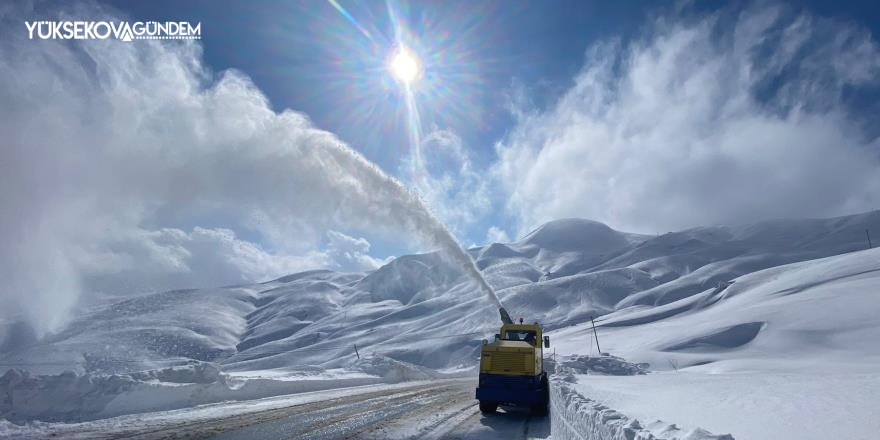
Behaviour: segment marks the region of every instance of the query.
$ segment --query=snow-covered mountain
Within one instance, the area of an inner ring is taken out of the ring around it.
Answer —
[[[394,359],[436,369],[472,366],[478,357],[479,341],[495,332],[499,323],[497,312],[477,289],[437,252],[397,258],[372,273],[303,272],[260,284],[145,294],[81,311],[64,330],[39,341],[27,337],[28,331],[20,324],[10,324],[0,348],[0,371],[17,365],[43,374],[76,368],[110,372],[153,368],[191,359],[218,362],[226,371],[323,369],[347,365],[364,353],[380,353]],[[780,295],[765,293],[767,282],[783,291],[803,291],[799,275],[781,275],[800,272],[790,267],[743,278],[726,288],[733,279],[769,268],[867,249],[865,229],[880,231],[880,211],[831,219],[777,220],[748,225],[703,227],[653,236],[624,233],[592,220],[566,219],[546,223],[518,241],[469,249],[477,264],[513,316],[540,322],[561,333],[596,316],[603,327],[627,327],[629,340],[630,356],[651,358],[650,351],[685,352],[729,351],[776,331],[773,319],[791,309]],[[807,278],[820,285],[827,277],[850,276],[847,267],[861,267],[860,277],[872,278],[880,287],[880,256],[874,251],[855,253],[826,264]],[[817,341],[845,328],[855,314],[880,308],[876,300],[851,311],[844,309],[822,314],[828,335],[815,334]],[[691,316],[687,322],[661,335],[639,331],[641,326],[684,314]],[[732,321],[730,328],[699,327],[698,322],[719,322]],[[713,357],[692,356],[698,363]]]

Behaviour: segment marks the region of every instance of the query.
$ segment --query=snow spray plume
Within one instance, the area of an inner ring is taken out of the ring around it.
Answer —
[[[21,22],[36,19],[31,9],[14,3],[0,13],[0,140],[0,301],[0,347],[4,344],[5,327],[14,321],[25,320],[39,336],[61,329],[81,297],[103,293],[122,294],[256,282],[317,267],[346,270],[324,246],[325,238],[334,228],[410,234],[440,248],[499,307],[499,301],[468,255],[418,197],[331,134],[313,127],[307,116],[288,110],[277,113],[247,76],[234,70],[213,73],[203,65],[200,45],[194,42],[83,40],[29,40]],[[41,19],[84,17],[97,21],[121,21],[90,2],[63,5],[69,11]],[[208,218],[215,227],[194,226],[189,230],[168,226],[190,223]],[[236,230],[252,230],[258,238],[252,242],[235,235]],[[372,270],[381,263],[360,252],[367,265],[356,270]]]
[[[361,182],[369,191],[378,194],[384,194],[387,199],[382,201],[390,204],[389,220],[401,221],[407,229],[423,238],[427,242],[440,247],[441,251],[457,265],[480,289],[499,310],[504,310],[493,288],[487,283],[471,257],[444,225],[434,216],[417,195],[409,191],[396,179],[390,176],[356,152],[340,143],[336,143],[334,148],[330,150],[343,169],[360,170],[358,174]],[[352,218],[360,218],[364,214],[351,212]]]

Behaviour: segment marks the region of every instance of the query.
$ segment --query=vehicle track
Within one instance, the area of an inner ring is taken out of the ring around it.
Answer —
[[[314,402],[298,404],[264,411],[230,415],[222,418],[169,425],[162,428],[133,435],[128,433],[112,438],[121,438],[142,440],[212,438],[242,430],[256,426],[281,423],[286,419],[298,416],[321,415],[325,417],[314,418],[306,417],[301,421],[304,428],[300,432],[319,430],[322,425],[337,423],[358,415],[355,411],[371,405],[406,401],[451,385],[445,384],[437,385],[421,385],[402,389],[374,391]],[[349,409],[349,415],[332,413],[341,408]],[[298,438],[287,435],[282,437],[247,437],[250,438]],[[305,435],[299,438],[313,438]]]
[[[474,396],[475,381],[458,379],[408,385],[400,384],[383,388],[359,388],[328,390],[323,400],[314,400],[321,395],[311,395],[305,400],[293,394],[289,404],[281,406],[272,405],[261,410],[248,402],[232,402],[224,412],[222,403],[205,411],[195,410],[202,415],[188,417],[177,410],[165,415],[151,414],[142,421],[135,416],[127,416],[127,420],[108,420],[67,425],[48,433],[49,438],[166,440],[194,439],[237,440],[265,439],[272,440],[303,439],[318,440],[355,439],[361,440],[448,439],[519,439],[548,438],[550,433],[549,417],[532,418],[527,412],[501,408],[498,414],[487,415],[480,412]],[[265,405],[264,401],[253,401],[254,405]]]
[[[354,439],[372,440],[385,439],[489,439],[493,438],[514,439],[545,438],[549,436],[549,418],[532,418],[526,413],[513,410],[487,416],[481,413],[474,398],[474,385],[472,381],[445,381],[437,384],[421,385],[400,389],[375,391],[258,412],[168,426],[151,432],[141,433],[133,437],[140,440],[193,439],[233,440],[250,439],[307,439],[311,440]]]

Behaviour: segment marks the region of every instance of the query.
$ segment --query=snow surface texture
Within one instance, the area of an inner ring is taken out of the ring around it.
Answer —
[[[581,395],[563,380],[554,379],[551,386],[551,395],[552,439],[557,440],[734,440],[730,435],[715,435],[698,428],[685,432],[672,425],[658,420],[644,427],[638,420],[629,418],[619,412]]]
[[[552,426],[553,439],[599,440],[664,440],[734,440],[731,435],[715,435],[697,427],[685,433],[675,425],[658,420],[644,426],[640,422],[583,395],[572,385],[585,375],[635,376],[648,374],[647,364],[635,364],[618,357],[609,355],[591,356],[572,355],[561,358],[558,362],[552,362],[548,370],[553,372],[551,384],[551,414],[553,418]]]
[[[598,321],[602,348],[667,372],[635,377],[579,375],[574,386],[580,393],[634,417],[667,419],[688,427],[700,426],[715,432],[728,432],[739,438],[821,440],[830,432],[847,439],[873,439],[880,428],[874,409],[880,404],[880,375],[876,367],[880,361],[880,348],[876,343],[880,335],[880,248],[770,268],[747,275],[660,307],[640,307],[612,312]],[[581,351],[590,346],[591,325],[577,325],[554,332],[552,337],[560,354]]]
[[[647,374],[649,365],[645,363],[637,364],[628,362],[621,358],[609,355],[595,356],[572,355],[562,358],[554,367],[554,371],[557,376],[564,377],[573,378],[575,374],[593,374],[627,376],[632,375]]]
[[[712,226],[653,236],[622,233],[590,220],[565,219],[548,223],[514,243],[498,243],[468,250],[513,317],[546,324],[559,356],[596,352],[588,317],[595,316],[602,349],[636,363],[649,363],[652,370],[669,370],[695,381],[747,372],[757,378],[778,374],[827,375],[875,374],[880,352],[880,250],[866,250],[865,229],[880,230],[880,212],[829,219],[772,221],[742,226]],[[37,342],[19,322],[6,322],[0,333],[0,368],[25,368],[33,374],[57,374],[70,369],[99,376],[160,369],[195,360],[214,363],[225,373],[245,381],[317,380],[345,373],[376,381],[387,367],[356,369],[358,357],[372,356],[413,365],[403,376],[416,378],[432,370],[461,372],[473,368],[479,354],[480,340],[497,332],[498,311],[459,269],[436,253],[403,256],[370,273],[303,272],[261,284],[147,294],[83,308],[64,330]],[[650,391],[672,375],[651,374],[644,376],[579,376],[593,380],[572,385],[594,388],[583,393],[598,401],[593,393],[616,403],[613,407],[643,419],[657,418],[682,423],[683,416],[650,413],[654,409],[687,407]],[[870,393],[858,393],[850,401],[841,391],[812,389],[810,393],[794,393],[790,398],[802,405],[822,401],[824,406],[846,408],[850,416],[813,418],[811,431],[844,424],[855,427],[849,438],[866,438],[879,422],[866,411],[879,403]],[[688,418],[688,430],[698,426],[744,438],[782,438],[769,419],[762,428],[737,424],[736,407],[723,418],[703,412],[710,424]],[[623,396],[623,387],[636,381],[647,388],[642,394]],[[757,400],[751,403],[770,415],[774,406]],[[859,418],[865,422],[854,425],[839,417]],[[798,426],[796,414],[785,425]]]

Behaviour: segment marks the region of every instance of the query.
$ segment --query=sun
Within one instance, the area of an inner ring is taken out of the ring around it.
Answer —
[[[416,55],[405,47],[401,46],[392,56],[388,68],[392,75],[399,81],[405,85],[410,85],[419,78],[421,71],[420,63]]]

